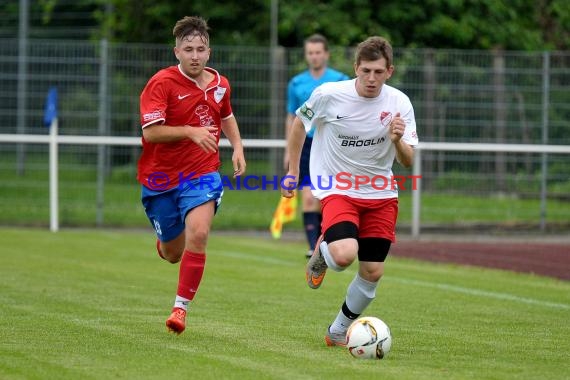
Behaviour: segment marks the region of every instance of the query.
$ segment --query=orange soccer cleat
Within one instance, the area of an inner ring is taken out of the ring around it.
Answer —
[[[306,278],[308,286],[313,289],[316,289],[320,287],[325,276],[328,267],[320,250],[320,245],[323,240],[323,236],[321,235],[317,242],[315,249],[312,255],[307,264],[306,271]]]
[[[346,334],[335,333],[331,333],[330,328],[330,326],[327,333],[325,336],[325,341],[326,345],[330,347],[337,346],[345,347],[347,343]]]
[[[181,308],[174,308],[170,316],[166,321],[166,325],[169,331],[177,334],[181,334],[185,329],[185,325],[186,311]]]

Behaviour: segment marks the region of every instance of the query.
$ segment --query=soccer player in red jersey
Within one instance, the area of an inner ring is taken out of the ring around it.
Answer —
[[[220,161],[218,146],[221,130],[234,148],[232,159],[234,177],[244,174],[246,166],[238,125],[232,111],[230,100],[231,89],[228,80],[213,69],[206,66],[210,56],[208,25],[202,17],[184,17],[175,24],[173,31],[176,43],[173,51],[180,64],[160,70],[149,80],[140,96],[140,110],[143,150],[138,165],[137,179],[142,185],[142,201],[147,215],[157,234],[157,249],[160,257],[171,263],[180,263],[178,287],[173,309],[166,323],[168,330],[178,334],[184,331],[187,310],[197,291],[204,271],[206,246],[212,221],[223,194],[223,184],[219,173]]]

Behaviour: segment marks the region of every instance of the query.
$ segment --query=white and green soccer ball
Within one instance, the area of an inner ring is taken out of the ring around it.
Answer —
[[[392,340],[390,329],[383,321],[375,317],[360,317],[352,323],[347,332],[347,347],[351,355],[356,358],[365,359],[383,359],[390,351]]]

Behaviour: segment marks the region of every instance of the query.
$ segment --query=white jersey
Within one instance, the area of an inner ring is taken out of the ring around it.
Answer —
[[[384,84],[379,96],[375,98],[360,97],[356,90],[356,79],[326,83],[316,88],[310,97],[296,112],[303,123],[307,131],[315,126],[310,159],[310,170],[313,195],[319,200],[336,193],[354,198],[371,199],[382,199],[398,197],[397,184],[393,177],[392,168],[396,153],[396,149],[389,136],[389,124],[398,112],[406,125],[402,140],[413,147],[418,144],[413,107],[408,97],[398,89]]]

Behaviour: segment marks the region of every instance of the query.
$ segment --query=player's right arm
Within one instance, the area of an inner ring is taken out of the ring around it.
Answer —
[[[292,123],[290,132],[288,138],[287,147],[289,154],[289,166],[287,175],[283,182],[283,186],[281,190],[283,196],[289,198],[294,196],[294,190],[297,184],[298,179],[301,153],[306,134],[305,128],[303,122],[297,117],[295,117]]]
[[[285,140],[288,140],[294,119],[295,119],[295,115],[290,113],[287,113],[285,124]],[[288,170],[289,160],[289,153],[287,145],[285,148],[283,163],[285,171],[286,170]]]
[[[203,127],[179,126],[169,126],[157,123],[148,125],[143,128],[143,136],[146,141],[152,143],[167,143],[180,141],[186,139],[190,139],[200,147],[204,151],[208,153],[212,153],[216,152],[218,148],[216,138],[211,132],[216,132],[219,128],[215,126]]]

